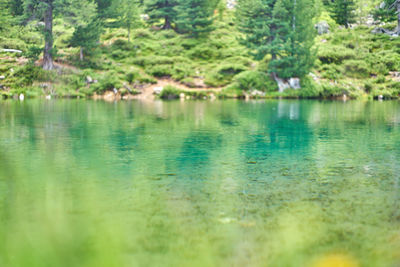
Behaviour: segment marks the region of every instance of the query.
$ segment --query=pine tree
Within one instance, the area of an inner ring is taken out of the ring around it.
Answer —
[[[156,24],[163,20],[163,24],[162,29],[172,29],[172,24],[176,22],[177,14],[176,6],[178,5],[178,0],[146,0],[145,3],[145,12],[150,16],[149,23],[152,24]]]
[[[43,69],[50,70],[54,68],[53,59],[53,54],[54,50],[53,46],[54,42],[53,31],[53,15],[57,9],[63,6],[63,0],[24,0],[24,8],[25,18],[28,20],[32,18],[36,18],[44,21],[44,27],[43,32],[45,43],[43,53]]]
[[[344,25],[347,29],[350,25],[350,24],[355,22],[355,4],[353,0],[334,0],[330,5],[330,11],[332,15],[332,18],[340,25]]]
[[[397,27],[396,31],[399,35],[400,33],[400,0],[384,0],[382,8],[376,9],[373,15],[374,15],[375,19],[378,19],[385,22],[397,21]]]
[[[12,15],[15,16],[19,16],[23,15],[24,11],[23,6],[23,0],[11,0],[13,1],[9,1],[9,7]]]
[[[80,47],[80,60],[83,61],[84,57],[84,53],[90,49],[97,47],[100,37],[102,31],[102,27],[101,23],[97,20],[93,20],[93,21],[86,25],[81,25],[76,28],[70,42],[72,46]]]
[[[239,0],[236,10],[236,18],[239,30],[244,34],[244,38],[240,39],[241,43],[249,48],[255,59],[262,60],[267,54],[271,54],[273,59],[277,56],[273,48],[274,47],[275,33],[276,28],[275,24],[275,20],[272,15],[272,11],[276,0]]]
[[[242,0],[238,2],[237,19],[240,31],[245,34],[245,38],[241,40],[243,44],[250,48],[255,58],[259,60],[264,59],[266,55],[271,55],[271,59],[269,65],[269,71],[275,79],[279,78],[302,77],[308,73],[314,61],[311,49],[313,43],[315,32],[312,21],[314,14],[312,0]]]
[[[64,8],[65,10],[63,13],[66,21],[70,22],[70,24],[76,28],[70,41],[72,46],[80,47],[80,60],[82,61],[84,57],[84,51],[96,47],[99,40],[102,30],[102,26],[98,19],[97,7],[97,3],[93,1],[87,0],[70,0]]]
[[[113,5],[112,4],[111,8],[113,11],[114,16],[117,20],[117,25],[115,26],[121,26],[127,29],[128,33],[128,42],[130,42],[131,31],[133,27],[137,25],[139,22],[139,1],[137,0],[114,0]]]
[[[206,0],[180,0],[177,9],[178,13],[177,28],[179,32],[187,34],[192,37],[198,37],[205,34],[210,33],[213,29],[213,22],[214,2],[210,2]]]
[[[11,18],[9,5],[9,1],[7,0],[0,0],[0,32],[7,29],[9,26]]]
[[[273,11],[273,17],[275,18],[276,38],[273,43],[275,52],[278,57],[269,64],[270,71],[276,73],[281,78],[302,77],[308,73],[313,65],[315,58],[312,53],[312,47],[314,42],[315,30],[312,22],[314,15],[313,9],[309,7],[315,6],[312,0],[278,0]]]

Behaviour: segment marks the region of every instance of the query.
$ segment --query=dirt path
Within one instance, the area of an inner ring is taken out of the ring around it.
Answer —
[[[142,93],[134,97],[137,99],[146,100],[154,100],[155,96],[154,95],[154,90],[157,88],[163,88],[169,85],[177,88],[183,91],[208,91],[219,92],[223,89],[221,88],[209,87],[200,87],[192,88],[168,78],[165,78],[161,79],[156,79],[158,80],[157,84],[154,84],[144,88],[141,91]]]

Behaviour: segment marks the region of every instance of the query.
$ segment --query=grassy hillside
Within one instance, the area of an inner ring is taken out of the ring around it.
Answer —
[[[144,27],[134,30],[132,41],[128,42],[126,31],[122,29],[106,29],[102,36],[99,48],[91,51],[84,61],[79,61],[79,50],[68,46],[68,41],[72,35],[74,29],[61,19],[55,20],[55,31],[57,53],[56,60],[58,68],[51,72],[44,72],[39,66],[40,60],[36,61],[35,54],[42,43],[42,38],[34,24],[24,28],[16,26],[0,37],[0,48],[21,49],[23,54],[7,53],[0,53],[0,76],[2,76],[0,94],[6,97],[12,97],[24,92],[29,97],[51,94],[58,97],[85,97],[116,89],[123,95],[138,93],[143,88],[156,83],[158,79],[167,77],[189,88],[217,89],[220,97],[242,97],[247,94],[259,97],[296,97],[327,98],[347,96],[354,98],[374,98],[381,96],[388,98],[398,98],[400,93],[400,78],[395,77],[400,69],[400,38],[391,38],[385,35],[376,35],[371,33],[373,27],[359,26],[352,29],[341,29],[335,25],[331,25],[331,32],[317,37],[315,47],[316,61],[315,68],[309,76],[302,80],[302,90],[289,90],[280,94],[274,81],[266,74],[268,70],[268,57],[263,61],[257,62],[252,59],[247,49],[239,44],[240,34],[235,27],[233,15],[228,13],[222,20],[215,20],[216,30],[211,33],[208,38],[192,39],[178,34],[171,30],[165,31]],[[179,94],[180,90],[176,88],[172,93]]]

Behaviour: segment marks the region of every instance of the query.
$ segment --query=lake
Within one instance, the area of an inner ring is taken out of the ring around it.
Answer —
[[[400,264],[400,101],[387,102],[270,100],[262,101],[220,101],[122,102],[112,103],[81,100],[30,100],[22,102],[0,100],[0,266],[396,266]]]

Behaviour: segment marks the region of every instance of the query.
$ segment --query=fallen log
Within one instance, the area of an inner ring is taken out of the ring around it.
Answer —
[[[13,49],[1,49],[0,51],[3,52],[17,53],[21,53],[24,51]]]

